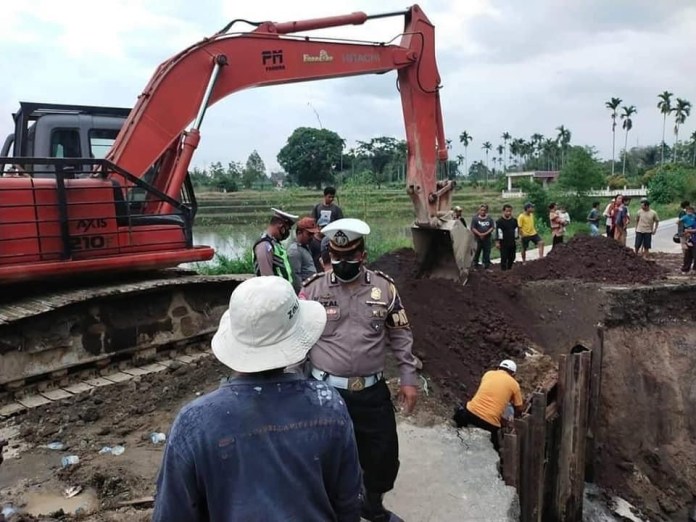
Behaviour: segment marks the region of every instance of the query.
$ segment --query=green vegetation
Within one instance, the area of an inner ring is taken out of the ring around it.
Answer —
[[[250,249],[248,249],[239,257],[230,257],[220,254],[216,254],[215,258],[209,263],[201,263],[196,266],[196,270],[202,274],[209,275],[236,274],[250,274],[254,273],[253,257]],[[375,237],[369,236],[367,243],[368,261],[373,261],[385,254],[403,248],[407,248],[412,246],[410,237],[383,237],[377,230]]]
[[[207,275],[238,274],[250,274],[254,273],[254,267],[252,254],[250,250],[237,258],[228,257],[221,254],[216,254],[212,262],[208,264],[201,263],[197,265],[196,269],[201,273]]]

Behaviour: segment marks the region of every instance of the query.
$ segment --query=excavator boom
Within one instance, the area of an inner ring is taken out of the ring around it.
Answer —
[[[200,138],[199,128],[207,108],[230,94],[247,88],[386,72],[396,70],[404,117],[407,146],[407,189],[415,208],[414,245],[424,267],[441,275],[457,278],[465,274],[471,259],[471,243],[469,235],[451,224],[450,205],[454,182],[437,182],[437,162],[448,159],[439,97],[440,79],[436,63],[434,27],[416,4],[405,11],[371,16],[361,12],[348,15],[282,23],[262,22],[251,32],[230,34],[231,23],[218,33],[188,48],[160,65],[141,95],[107,157],[113,163],[136,176],[152,175],[154,187],[171,198],[176,198]],[[405,17],[405,28],[398,45],[319,39],[296,36],[296,32],[363,23],[373,18],[398,15]],[[161,199],[148,210],[157,213],[171,211],[169,204]]]

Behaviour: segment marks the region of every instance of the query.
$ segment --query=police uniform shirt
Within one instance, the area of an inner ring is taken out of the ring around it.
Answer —
[[[321,337],[308,354],[313,367],[333,375],[344,377],[368,376],[384,370],[387,344],[391,346],[399,367],[402,385],[417,385],[416,360],[412,353],[413,338],[408,319],[393,281],[385,274],[362,268],[358,281],[349,284],[341,283],[332,272],[317,274],[305,282],[300,293],[300,298],[318,301],[326,308],[327,323]]]

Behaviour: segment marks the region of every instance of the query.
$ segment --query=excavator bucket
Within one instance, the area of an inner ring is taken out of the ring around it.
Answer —
[[[476,244],[472,233],[457,219],[441,220],[437,228],[413,224],[412,229],[414,247],[420,267],[420,277],[443,278],[461,282],[465,282],[476,250]]]

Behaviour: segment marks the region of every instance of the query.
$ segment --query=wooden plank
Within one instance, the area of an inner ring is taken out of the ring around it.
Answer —
[[[503,464],[503,478],[506,485],[517,488],[518,486],[517,480],[519,471],[519,457],[520,459],[516,433],[504,433],[503,440],[503,450],[502,454]]]
[[[551,519],[560,522],[581,522],[584,487],[585,456],[589,395],[589,383],[591,371],[591,351],[579,352],[565,358],[563,382],[558,381],[562,389],[561,410],[561,431],[558,452],[558,465],[557,486],[550,514]]]
[[[525,439],[524,458],[525,477],[524,488],[525,501],[522,507],[520,521],[525,522],[540,522],[542,518],[544,491],[544,471],[546,436],[546,393],[536,392],[532,394],[531,407],[531,412],[528,418],[527,431]]]
[[[519,459],[518,463],[519,467],[517,480],[518,488],[517,487],[521,513],[525,513],[525,508],[527,504],[529,496],[528,492],[529,486],[527,478],[527,474],[528,470],[527,466],[528,462],[527,441],[529,415],[525,415],[521,418],[515,419],[515,429],[518,439],[518,449]],[[519,519],[524,522],[523,518]]]
[[[585,467],[585,479],[589,482],[594,482],[595,478],[595,442],[597,435],[599,412],[601,401],[601,391],[602,369],[604,350],[604,327],[600,324],[597,330],[597,337],[593,347],[592,354],[589,399],[588,425]]]

